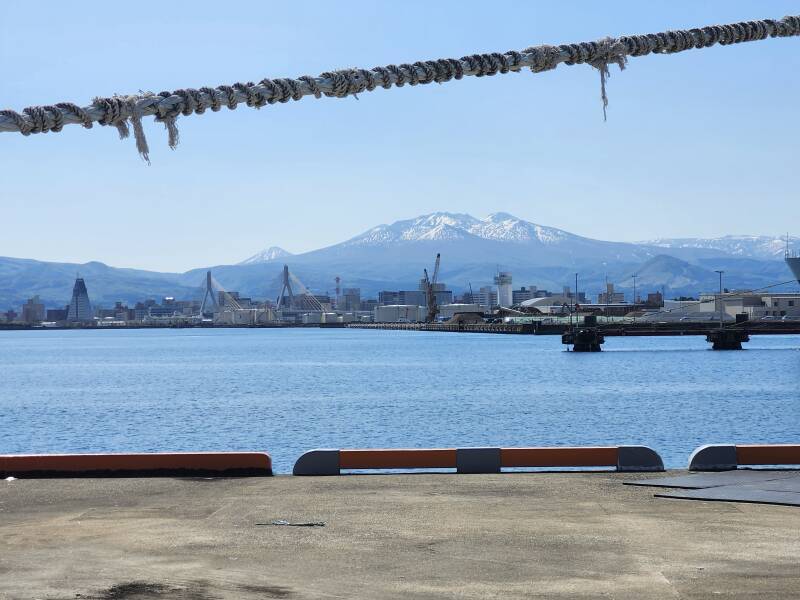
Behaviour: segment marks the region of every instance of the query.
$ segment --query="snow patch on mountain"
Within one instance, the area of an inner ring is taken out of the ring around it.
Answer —
[[[504,242],[558,244],[577,237],[561,230],[525,221],[507,213],[494,213],[481,220],[467,214],[439,212],[376,227],[346,242],[345,245],[386,245],[397,242],[464,240],[474,238]]]
[[[640,243],[669,249],[680,248],[690,248],[714,250],[733,256],[763,259],[777,259],[783,257],[786,247],[786,238],[782,238],[770,236],[748,235],[728,235],[716,238],[667,238],[657,239]],[[790,245],[795,248],[799,238],[790,236]]]
[[[263,263],[285,257],[292,256],[292,254],[282,248],[275,246],[273,246],[259,252],[239,263],[239,265],[256,264]]]

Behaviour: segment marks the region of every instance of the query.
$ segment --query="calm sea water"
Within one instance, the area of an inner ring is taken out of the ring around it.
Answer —
[[[669,338],[609,338],[601,354],[564,353],[559,337],[310,329],[219,329],[211,330],[45,331],[0,332],[0,453],[130,451],[269,450],[277,472],[290,472],[295,457],[314,447],[395,447],[647,444],[658,450],[669,467],[682,467],[697,444],[717,442],[797,442],[800,431],[800,336],[755,336],[743,352],[712,352],[703,337]]]

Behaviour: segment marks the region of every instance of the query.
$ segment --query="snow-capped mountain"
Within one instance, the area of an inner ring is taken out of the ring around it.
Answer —
[[[259,252],[237,264],[243,265],[263,263],[284,257],[292,256],[292,254],[282,248],[275,246],[273,246]]]
[[[442,241],[465,240],[472,238],[505,242],[528,242],[535,241],[545,244],[558,244],[579,237],[558,229],[525,221],[507,213],[494,213],[481,220],[467,214],[438,212],[411,219],[398,221],[389,225],[380,225],[343,243],[348,246],[383,246],[394,243],[422,241]]]
[[[668,249],[702,249],[718,251],[732,256],[748,258],[765,259],[778,259],[783,257],[786,249],[786,238],[768,236],[746,235],[730,235],[716,238],[670,238],[645,241],[640,243]],[[790,236],[789,241],[791,247],[797,247],[799,238]]]
[[[309,289],[323,293],[332,289],[338,276],[347,287],[360,287],[364,298],[383,290],[416,289],[424,267],[431,268],[438,252],[442,258],[440,280],[456,291],[491,284],[493,276],[499,268],[513,272],[513,286],[532,285],[555,291],[574,282],[575,273],[580,273],[581,286],[595,292],[603,288],[607,279],[623,290],[631,290],[633,273],[637,273],[638,283],[648,290],[664,288],[667,293],[690,295],[717,288],[717,270],[725,270],[725,285],[734,288],[759,288],[789,279],[791,274],[782,259],[786,240],[767,236],[728,236],[710,239],[681,238],[632,243],[597,240],[520,219],[507,213],[495,213],[480,219],[467,214],[438,212],[375,227],[342,243],[295,255],[273,246],[238,264],[212,266],[214,277],[228,289],[256,298],[273,297],[279,292],[281,270],[285,262]],[[174,295],[189,299],[191,290],[200,290],[208,268],[196,269],[181,274],[155,273],[114,268],[98,264],[72,265],[0,257],[0,306],[18,306],[36,293],[51,306],[62,306],[68,300],[76,270],[86,275],[92,299],[102,303]],[[790,239],[791,248],[798,249],[800,239]]]

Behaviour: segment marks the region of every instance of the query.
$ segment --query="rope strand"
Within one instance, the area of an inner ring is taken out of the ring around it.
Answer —
[[[152,115],[167,128],[169,146],[173,149],[179,144],[178,117],[204,113],[208,109],[216,113],[224,105],[233,111],[242,101],[249,107],[260,108],[265,105],[300,100],[305,96],[342,98],[381,88],[402,87],[407,83],[412,86],[460,80],[465,76],[485,77],[528,69],[535,73],[552,70],[562,63],[568,65],[587,64],[599,71],[603,116],[607,118],[608,97],[606,88],[610,65],[615,64],[623,71],[629,58],[652,54],[671,54],[689,50],[761,40],[768,38],[800,36],[800,16],[788,16],[778,20],[768,19],[649,34],[607,38],[597,41],[555,46],[545,45],[530,47],[522,51],[476,54],[456,59],[449,58],[365,69],[355,68],[324,72],[319,77],[303,76],[298,78],[262,79],[257,85],[251,82],[162,92],[157,95],[151,93],[95,98],[92,104],[82,108],[72,103],[27,107],[20,113],[10,109],[0,110],[0,132],[18,132],[26,136],[37,133],[58,132],[67,124],[79,124],[88,129],[95,122],[116,127],[121,138],[129,137],[129,122],[133,129],[137,149],[141,157],[149,164],[149,150],[141,121],[142,117]]]

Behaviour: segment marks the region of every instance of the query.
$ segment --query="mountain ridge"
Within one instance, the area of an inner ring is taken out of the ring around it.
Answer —
[[[665,238],[646,243],[619,242],[596,240],[517,218],[509,213],[497,212],[480,219],[465,213],[437,212],[374,227],[338,244],[294,255],[274,245],[236,264],[205,267],[177,274],[133,269],[118,269],[96,261],[80,265],[0,257],[0,307],[17,306],[36,293],[50,306],[63,306],[68,300],[77,270],[86,279],[92,301],[106,305],[118,300],[129,302],[168,295],[186,298],[198,296],[208,267],[226,288],[256,298],[274,297],[280,288],[280,275],[284,262],[315,294],[330,291],[335,286],[334,277],[341,276],[344,287],[360,287],[365,298],[385,289],[417,289],[423,267],[431,267],[436,253],[443,254],[440,280],[456,291],[491,284],[494,273],[500,268],[512,271],[514,287],[533,285],[555,291],[573,282],[576,271],[580,274],[580,286],[595,293],[603,287],[606,277],[624,291],[632,287],[632,273],[638,273],[639,284],[687,296],[716,287],[717,276],[714,270],[726,270],[726,287],[754,288],[789,279],[786,267],[775,250],[782,239],[765,236],[724,236],[720,238]]]

